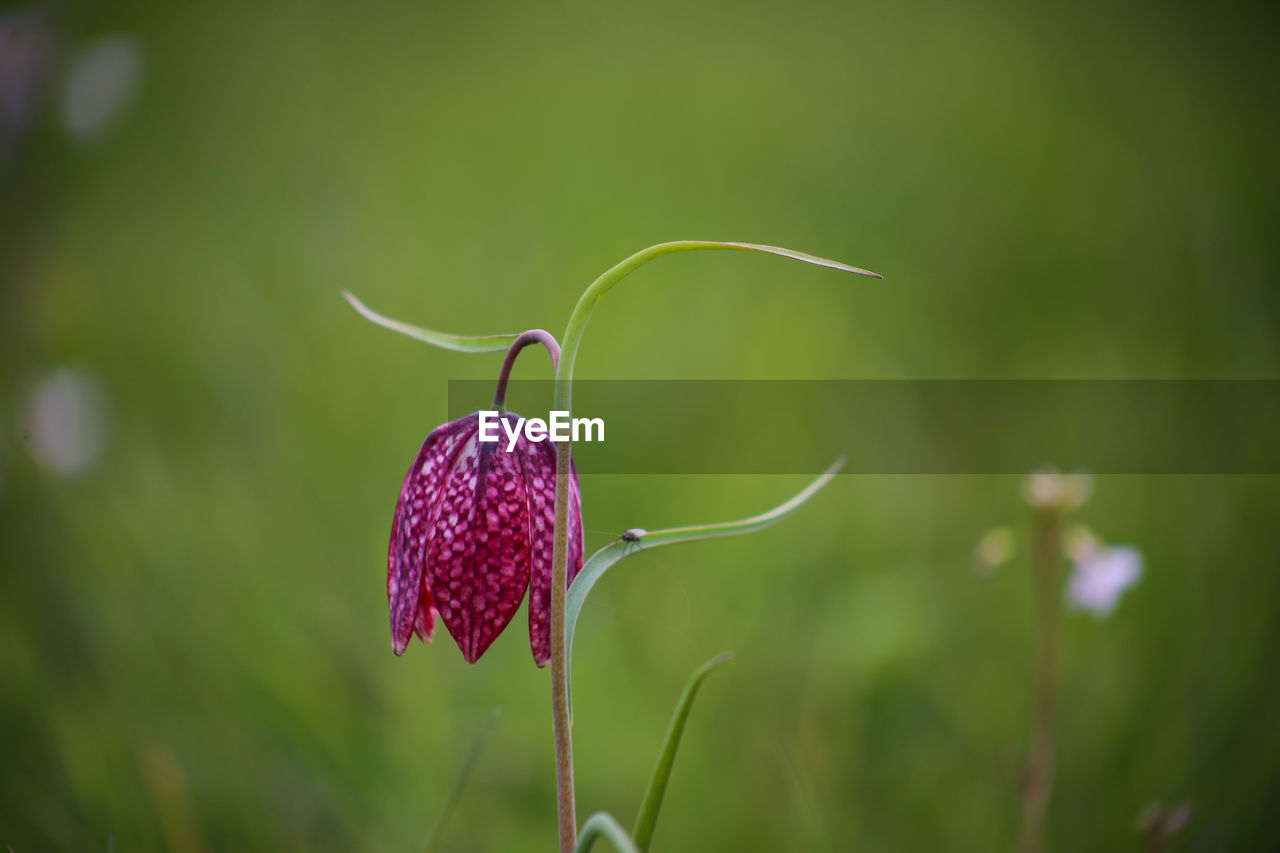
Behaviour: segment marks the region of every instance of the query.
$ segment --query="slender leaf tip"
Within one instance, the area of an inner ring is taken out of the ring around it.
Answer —
[[[735,657],[733,651],[725,651],[706,662],[695,671],[694,678],[705,674],[718,667],[730,661]]]
[[[674,711],[656,764],[632,830],[632,837],[639,851],[647,851],[650,844],[691,708],[703,681],[711,671],[732,659],[732,652],[725,652],[707,661],[692,673],[681,694]]]
[[[621,538],[601,548],[588,558],[569,588],[566,599],[566,656],[570,664],[570,716],[572,711],[571,665],[576,624],[587,596],[600,578],[619,561],[640,551],[675,543],[740,535],[765,529],[804,504],[833,479],[845,464],[845,457],[841,456],[803,490],[784,502],[761,514],[738,520],[687,527],[647,531],[635,541],[627,541]]]
[[[883,280],[884,276],[869,270],[847,264],[843,262],[783,247],[769,245],[729,241],[719,244],[728,247],[734,247],[788,258],[814,265],[847,272],[876,279]]]
[[[374,311],[364,304],[351,292],[344,290],[340,293],[354,309],[363,317],[373,323],[387,329],[450,351],[473,353],[497,352],[507,350],[510,344],[519,335],[515,334],[504,334],[484,336],[460,336],[415,326],[386,316]]]

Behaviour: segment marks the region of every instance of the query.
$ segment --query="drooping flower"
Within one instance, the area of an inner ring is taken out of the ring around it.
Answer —
[[[556,448],[551,442],[530,442],[522,433],[509,453],[505,442],[480,442],[478,412],[437,427],[428,435],[404,480],[393,521],[388,560],[388,592],[393,650],[401,655],[415,632],[425,642],[432,640],[437,612],[469,663],[475,663],[509,623],[529,589],[529,622],[531,649],[538,667],[550,660],[550,601],[553,551]],[[581,499],[576,469],[572,469],[568,534],[568,582],[572,581],[584,562]],[[506,412],[502,417],[515,421],[517,416]]]
[[[1131,546],[1104,546],[1091,541],[1072,548],[1073,569],[1067,585],[1067,599],[1075,609],[1087,611],[1100,618],[1108,616],[1114,609],[1124,591],[1138,582],[1142,574],[1143,560],[1140,550]]]

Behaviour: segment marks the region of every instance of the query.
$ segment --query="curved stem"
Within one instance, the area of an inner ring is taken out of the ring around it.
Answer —
[[[640,853],[640,850],[621,825],[613,816],[606,812],[597,812],[584,824],[581,837],[574,849],[574,853],[589,853],[597,840],[601,838],[607,839],[619,853]]]
[[[553,695],[553,717],[557,758],[557,792],[561,853],[571,853],[576,847],[576,814],[574,794],[571,723],[569,704],[566,641],[567,531],[572,442],[557,443],[557,470],[555,490],[555,525],[551,598],[551,672]],[[840,262],[780,247],[749,243],[706,241],[676,241],[653,245],[630,256],[603,273],[587,288],[572,312],[562,340],[562,355],[556,371],[554,409],[571,415],[573,369],[582,337],[591,314],[600,298],[632,271],[652,259],[675,252],[699,250],[739,250],[775,255],[815,265],[880,279],[878,274]]]
[[[533,343],[542,343],[547,350],[552,362],[553,371],[557,369],[560,356],[560,346],[551,334],[541,329],[534,329],[522,333],[513,341],[504,358],[496,386],[493,404],[495,409],[505,412],[505,398],[510,375],[516,360],[521,350]]]
[[[591,313],[600,298],[634,269],[655,258],[674,252],[704,250],[736,250],[775,255],[815,265],[880,279],[879,274],[840,262],[781,247],[739,242],[705,241],[674,241],[652,245],[623,260],[597,278],[586,290],[574,309],[562,341],[565,356],[557,373],[556,410],[571,411],[571,391],[568,386],[571,381],[578,348]]]

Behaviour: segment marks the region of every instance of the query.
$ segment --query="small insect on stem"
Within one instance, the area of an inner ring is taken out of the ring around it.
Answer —
[[[643,536],[647,535],[647,530],[640,528],[632,528],[623,532],[619,537],[619,541],[629,544],[628,552],[638,546]]]

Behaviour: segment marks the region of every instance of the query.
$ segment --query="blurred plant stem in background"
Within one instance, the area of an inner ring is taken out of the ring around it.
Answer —
[[[1063,557],[1063,507],[1055,502],[1035,507],[1035,540],[1032,557],[1035,622],[1033,718],[1028,756],[1023,780],[1021,850],[1025,853],[1039,853],[1045,849],[1045,823],[1052,790],[1054,766],[1054,733],[1058,662],[1057,649]]]

